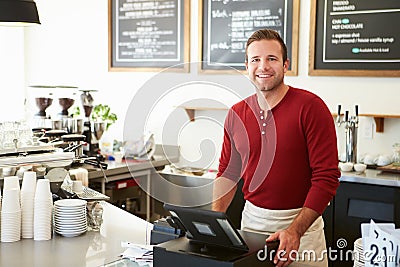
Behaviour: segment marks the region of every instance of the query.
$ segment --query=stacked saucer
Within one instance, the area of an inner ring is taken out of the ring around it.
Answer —
[[[54,202],[54,226],[55,232],[63,236],[68,237],[72,237],[77,236],[87,231],[87,225],[86,206],[87,202],[85,200],[77,199],[64,199]]]
[[[362,238],[358,238],[354,243],[354,267],[364,267],[365,265],[364,250],[363,252]]]

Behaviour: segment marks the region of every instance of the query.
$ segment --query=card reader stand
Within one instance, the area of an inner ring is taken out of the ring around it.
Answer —
[[[238,231],[241,236],[247,245],[249,249],[248,251],[238,250],[196,242],[185,237],[174,239],[153,247],[153,267],[163,267],[167,266],[172,267],[205,267],[240,267],[275,266],[270,258],[270,252],[278,249],[279,242],[269,242],[266,249],[265,246],[266,235],[243,231]],[[268,255],[264,255],[266,251]]]

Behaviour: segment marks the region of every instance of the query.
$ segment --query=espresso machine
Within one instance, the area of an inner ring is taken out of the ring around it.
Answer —
[[[99,142],[106,128],[106,122],[99,122],[91,120],[91,115],[93,110],[94,104],[94,100],[91,94],[92,92],[96,92],[98,90],[79,90],[82,92],[81,96],[81,100],[85,115],[83,136],[84,134],[86,143],[83,149],[83,153],[89,156],[96,156],[100,154]]]

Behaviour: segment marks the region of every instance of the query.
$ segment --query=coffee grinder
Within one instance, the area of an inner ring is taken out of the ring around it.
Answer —
[[[98,90],[79,90],[82,92],[81,96],[81,100],[85,115],[83,136],[84,134],[86,143],[83,148],[83,153],[89,156],[95,156],[100,154],[99,141],[103,134],[105,130],[106,126],[106,122],[97,122],[91,120],[91,116],[93,109],[94,105],[93,104],[94,100],[90,92],[95,92]]]
[[[50,129],[51,127],[51,120],[50,116],[46,112],[47,108],[48,108],[52,105],[53,101],[53,95],[52,91],[55,87],[54,86],[38,85],[31,85],[30,88],[35,88],[33,93],[34,95],[35,103],[39,111],[34,115],[32,128],[35,129]]]

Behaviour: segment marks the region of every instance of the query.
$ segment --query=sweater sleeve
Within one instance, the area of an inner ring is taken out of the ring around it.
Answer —
[[[338,157],[336,133],[332,116],[325,104],[319,97],[315,97],[306,107],[302,118],[306,137],[309,154],[309,161],[312,172],[311,187],[307,195],[304,206],[312,209],[321,214],[322,214],[329,202],[336,193],[336,190],[339,185],[340,172],[338,168]]]
[[[241,159],[240,155],[236,149],[234,143],[232,133],[233,135],[232,126],[233,128],[232,122],[233,124],[234,110],[230,109],[226,118],[224,125],[224,135],[222,148],[220,157],[218,170],[217,177],[222,176],[229,179],[237,181],[241,174]]]

